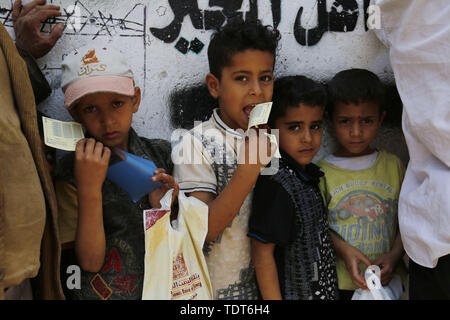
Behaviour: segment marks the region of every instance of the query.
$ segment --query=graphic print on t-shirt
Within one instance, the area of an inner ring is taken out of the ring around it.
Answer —
[[[373,254],[389,251],[390,242],[395,224],[389,221],[395,217],[397,203],[390,198],[384,199],[375,193],[367,190],[358,189],[350,192],[344,196],[330,212],[329,218],[331,227],[352,245],[358,248],[364,253]],[[370,183],[368,180],[363,182]]]

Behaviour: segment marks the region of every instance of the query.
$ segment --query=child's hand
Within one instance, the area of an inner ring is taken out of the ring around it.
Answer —
[[[154,175],[151,179],[152,182],[156,182],[159,181],[163,183],[160,187],[152,191],[149,195],[149,202],[152,208],[160,208],[161,206],[160,201],[169,189],[174,189],[172,196],[172,204],[174,200],[178,195],[179,191],[179,186],[178,184],[171,175],[166,174],[164,169],[159,168],[154,171]]]
[[[274,155],[276,150],[276,146],[270,142],[269,137],[264,134],[261,129],[266,129],[265,132],[268,132],[269,127],[263,124],[260,129],[251,128],[245,138],[245,143],[242,144],[241,149],[239,154],[238,163],[254,168],[259,172],[267,166],[270,162]]]
[[[345,242],[339,235],[334,232],[330,232],[331,237],[335,248],[336,254],[343,260],[350,275],[353,283],[357,286],[363,289],[368,289],[366,284],[365,279],[362,275],[359,269],[359,264],[363,263],[369,266],[372,264],[368,258],[360,251],[355,247]]]
[[[380,277],[381,283],[384,286],[388,285],[389,283],[392,279],[394,275],[394,271],[399,260],[400,259],[390,252],[382,255],[381,255],[379,258],[372,262],[373,265],[376,265],[380,267],[381,271]]]
[[[363,289],[368,289],[366,282],[364,277],[360,271],[359,266],[360,263],[364,263],[367,267],[372,264],[368,258],[360,251],[356,248],[348,244],[346,245],[349,247],[344,250],[345,252],[342,257],[343,260],[351,277],[353,283],[357,286]]]
[[[384,254],[377,259],[371,263],[379,266],[381,270],[380,279],[383,286],[387,285],[392,279],[394,275],[394,271],[398,263],[404,254],[404,251],[400,234],[398,231],[394,243],[390,252]]]
[[[75,178],[78,188],[89,188],[92,190],[97,191],[101,190],[104,180],[105,180],[111,153],[110,149],[102,144],[101,142],[96,142],[93,138],[78,140],[75,152]]]

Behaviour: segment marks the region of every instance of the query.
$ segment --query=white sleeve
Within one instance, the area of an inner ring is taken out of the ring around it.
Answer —
[[[446,0],[419,0],[409,1],[387,0],[374,0],[374,4],[380,6],[382,30],[376,32],[381,38],[385,35],[389,47],[391,64],[394,72],[396,84],[404,106],[403,129],[406,134],[429,150],[431,154],[450,168],[450,127],[448,123],[450,116],[450,54],[450,2]],[[419,154],[410,149],[410,156],[414,157]]]
[[[450,22],[450,0],[375,0],[375,4],[380,6],[382,27],[386,34],[391,63],[398,91],[403,103],[402,127],[408,147],[410,158],[401,189],[398,208],[399,226],[404,248],[410,258],[417,263],[428,268],[435,268],[439,258],[450,253],[450,239],[448,229],[450,222],[450,150],[449,146],[450,138],[450,80]]]
[[[190,133],[186,132],[181,138],[180,140],[174,143],[172,151],[172,160],[174,164],[174,178],[179,184],[181,190],[185,192],[202,191],[211,192],[216,194],[217,179],[212,166],[212,161],[207,151],[203,146],[201,141]]]

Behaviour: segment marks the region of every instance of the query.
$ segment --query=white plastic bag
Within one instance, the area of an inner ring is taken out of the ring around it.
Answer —
[[[372,265],[367,268],[365,272],[365,276],[366,284],[369,290],[365,290],[360,288],[355,291],[352,297],[352,300],[398,300],[403,293],[403,289],[401,279],[398,275],[394,275],[394,276],[387,286],[382,286],[380,281],[379,274],[380,270],[378,266]]]
[[[144,211],[145,240],[145,266],[143,291],[142,300],[165,300],[176,299],[191,300],[195,299],[206,300],[212,299],[212,289],[209,275],[202,249],[207,232],[208,222],[208,206],[194,197],[186,197],[184,193],[180,191],[178,198],[179,206],[178,218],[170,223],[170,208],[173,190],[169,190],[161,201],[161,209],[153,209]]]

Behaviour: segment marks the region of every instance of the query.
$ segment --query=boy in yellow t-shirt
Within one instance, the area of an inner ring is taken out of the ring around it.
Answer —
[[[358,69],[352,69],[338,72],[328,85],[329,95],[329,104],[328,117],[338,143],[337,152],[326,157],[318,163],[325,175],[320,187],[328,210],[328,219],[337,256],[336,262],[338,278],[339,295],[341,299],[351,299],[354,290],[359,288],[368,289],[361,272],[370,265],[378,265],[381,270],[380,276],[382,285],[387,285],[393,277],[404,252],[398,227],[397,206],[400,189],[405,169],[399,158],[383,150],[374,149],[370,145],[374,140],[386,113],[383,109],[385,92],[383,86],[377,76],[370,71]]]

